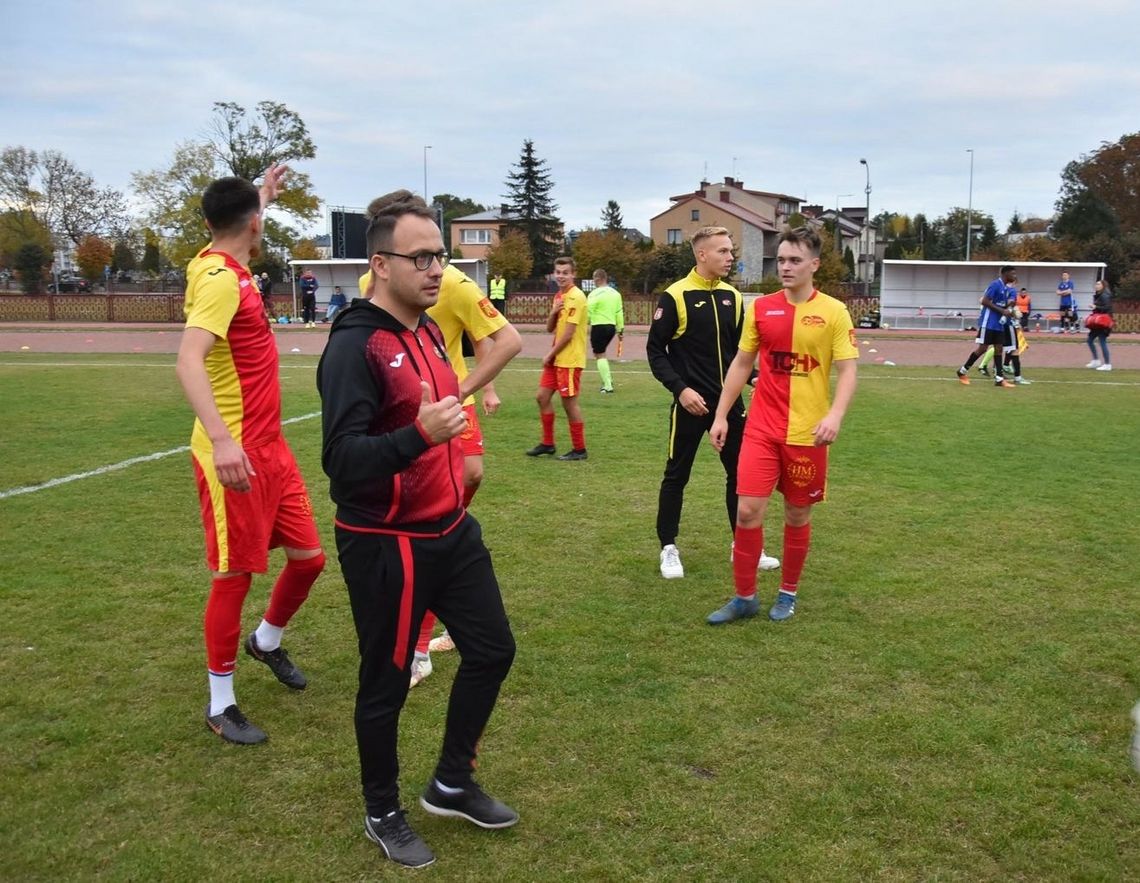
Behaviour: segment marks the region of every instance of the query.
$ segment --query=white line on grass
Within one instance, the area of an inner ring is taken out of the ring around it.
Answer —
[[[188,444],[170,450],[157,452],[132,458],[87,471],[49,480],[40,484],[9,489],[0,492],[0,499],[36,492],[72,482],[121,470],[143,463],[155,461],[190,451]],[[318,411],[283,420],[281,424],[286,425],[311,419],[321,415]]]

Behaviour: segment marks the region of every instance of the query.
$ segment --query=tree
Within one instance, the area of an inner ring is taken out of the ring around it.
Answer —
[[[1083,242],[1093,239],[1100,235],[1117,236],[1122,232],[1120,222],[1110,205],[1093,191],[1086,189],[1073,192],[1071,197],[1058,202],[1058,214],[1053,228],[1055,235]]]
[[[603,227],[606,231],[621,232],[624,230],[624,222],[619,203],[611,199],[607,203],[603,210],[601,218]]]
[[[88,234],[112,234],[126,227],[127,212],[122,194],[111,188],[99,189],[92,177],[76,168],[62,153],[52,150],[38,152],[22,147],[9,147],[0,152],[0,203],[13,210],[28,213],[40,225],[50,231],[55,240],[76,245]]]
[[[1008,224],[1006,232],[1008,234],[1017,234],[1023,232],[1023,224],[1021,219],[1019,213],[1015,210]]]
[[[580,275],[584,278],[597,269],[606,270],[612,282],[619,282],[624,286],[628,286],[641,276],[644,256],[621,232],[611,231],[586,230],[579,234],[574,244],[573,255]]]
[[[500,273],[508,280],[529,279],[533,269],[533,258],[528,239],[521,230],[510,230],[500,238],[499,242],[488,251],[486,258],[491,273]]]
[[[965,260],[967,218],[974,229],[971,253],[992,248],[997,240],[997,230],[991,215],[976,209],[970,210],[960,207],[954,207],[944,216],[938,218],[929,225],[929,230],[925,237],[925,260]]]
[[[1091,223],[1079,221],[1081,208],[1092,208],[1106,217],[1109,213],[1115,218],[1121,232],[1125,233],[1140,230],[1140,132],[1122,136],[1117,142],[1103,142],[1099,149],[1067,164],[1062,173],[1062,187],[1056,206],[1059,215],[1058,222],[1065,218],[1066,225],[1079,226],[1084,233],[1091,229]]]
[[[696,263],[690,241],[680,243],[654,247],[646,256],[643,274],[643,292],[662,288],[687,275]]]
[[[144,234],[145,239],[144,252],[141,267],[143,271],[151,275],[157,275],[160,270],[161,257],[160,253],[158,236],[152,230],[146,230]]]
[[[845,246],[843,256],[843,262],[845,270],[845,276],[844,281],[849,281],[855,278],[855,262],[854,255],[850,246]]]
[[[443,215],[443,233],[445,248],[451,248],[451,224],[457,218],[486,211],[489,208],[468,198],[463,198],[447,193],[435,195],[432,203],[441,207]],[[457,256],[457,249],[453,249],[453,255]]]
[[[115,271],[131,271],[137,268],[138,264],[137,256],[133,246],[126,238],[119,238],[114,244],[112,259],[112,269]]]
[[[526,236],[534,262],[534,270],[541,273],[550,272],[561,243],[561,223],[554,213],[557,208],[551,197],[553,183],[545,162],[535,155],[533,140],[526,139],[518,162],[508,174],[506,179],[508,208],[511,217],[506,225],[508,230],[519,230]]]
[[[133,173],[132,186],[145,205],[144,220],[151,229],[147,232],[146,247],[149,253],[156,232],[160,234],[172,263],[184,267],[209,241],[209,235],[202,218],[200,206],[202,193],[217,175],[211,148],[205,144],[185,142],[176,147],[173,159],[167,168]],[[159,271],[156,240],[153,272]],[[144,256],[143,269],[151,271]]]
[[[114,249],[111,243],[97,236],[91,235],[85,237],[76,248],[76,259],[81,275],[89,281],[94,282],[103,276],[104,268],[111,264]]]
[[[315,240],[311,238],[304,238],[296,241],[291,250],[291,255],[294,260],[318,260],[320,256]]]
[[[50,230],[45,226],[29,211],[21,209],[11,209],[0,214],[0,265],[6,266],[14,263],[16,254],[23,245],[30,243],[38,245],[47,253],[51,254],[53,250],[53,243]]]
[[[13,265],[20,275],[22,290],[28,295],[40,293],[44,272],[51,260],[51,251],[34,242],[28,242],[19,247],[14,256]]]

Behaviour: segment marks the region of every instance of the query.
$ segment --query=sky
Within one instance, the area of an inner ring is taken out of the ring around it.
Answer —
[[[131,194],[131,174],[168,166],[178,143],[207,137],[214,101],[231,101],[252,110],[262,99],[281,102],[302,117],[317,148],[316,159],[301,164],[326,206],[357,207],[400,186],[423,193],[426,160],[427,189],[498,206],[525,139],[531,139],[555,182],[552,196],[567,230],[597,227],[607,200],[619,202],[626,224],[649,233],[649,219],[670,206],[668,198],[732,175],[752,189],[783,193],[822,205],[863,205],[869,168],[872,210],[937,216],[971,201],[1004,228],[1011,215],[1050,216],[1066,163],[1140,128],[1140,4],[1133,0],[964,0],[951,4],[821,1],[722,0],[709,8],[690,0],[578,0],[574,3],[340,2],[169,2],[1,2],[7,76],[0,78],[0,145],[59,150],[100,184]],[[311,232],[328,230],[327,215]]]

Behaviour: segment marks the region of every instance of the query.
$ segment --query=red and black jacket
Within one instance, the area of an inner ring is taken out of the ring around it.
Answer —
[[[322,401],[322,465],[330,480],[330,495],[337,507],[336,522],[340,527],[352,530],[432,535],[446,532],[462,514],[463,455],[459,438],[433,445],[416,422],[423,395],[421,381],[428,384],[433,402],[458,393],[458,380],[449,362],[439,328],[424,315],[415,331],[408,329],[387,312],[365,299],[356,299],[336,317],[317,371],[317,385]]]

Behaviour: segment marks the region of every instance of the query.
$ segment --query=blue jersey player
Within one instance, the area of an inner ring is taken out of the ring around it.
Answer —
[[[1003,349],[1006,343],[1006,327],[1014,317],[1013,299],[1016,295],[1017,273],[1011,265],[1001,267],[1000,277],[991,282],[982,297],[978,325],[977,346],[957,373],[958,381],[964,385],[970,385],[969,369],[987,349],[992,349],[994,354],[994,365],[995,387],[1012,387],[1013,385],[1004,379],[1002,371],[1003,359]],[[1014,354],[1016,374],[1020,374],[1019,358]]]

